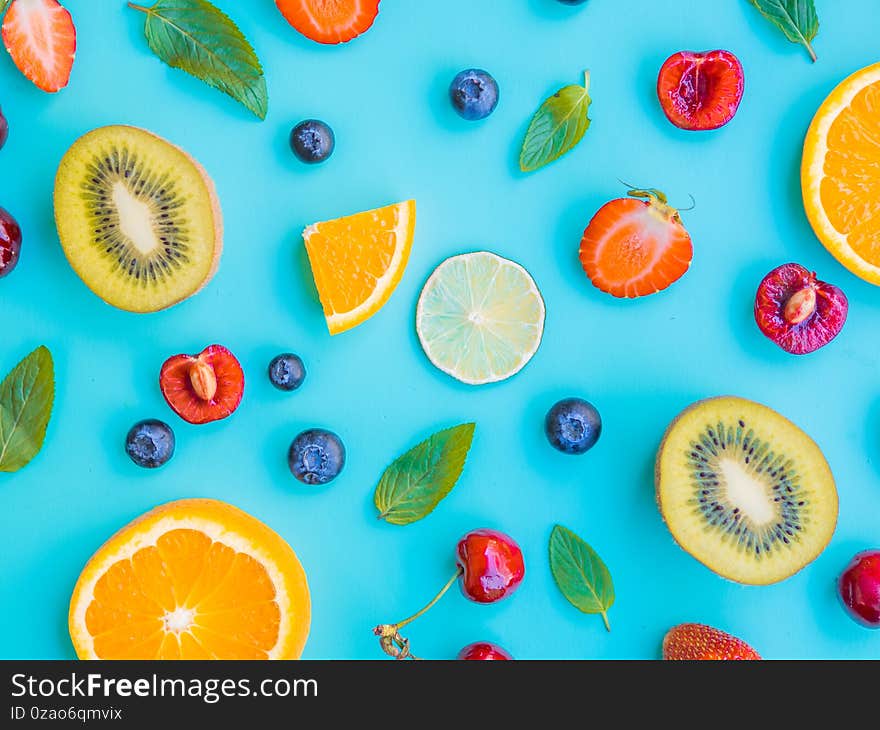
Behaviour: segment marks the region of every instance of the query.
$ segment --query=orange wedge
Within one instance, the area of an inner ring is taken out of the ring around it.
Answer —
[[[310,599],[305,573],[293,550],[280,536],[257,519],[228,504],[210,499],[185,499],[159,506],[127,525],[109,539],[87,563],[74,588],[69,611],[69,632],[79,659],[294,659],[300,656],[308,634],[310,622]]]
[[[801,172],[803,197],[807,215],[816,234],[826,248],[845,266],[856,275],[876,285],[880,285],[880,63],[856,72],[836,87],[820,107],[809,128],[805,142]]]
[[[335,335],[359,325],[375,314],[388,300],[401,279],[408,260],[415,228],[415,201],[411,200],[393,205],[311,225],[305,229],[303,236],[309,259],[330,334]]]

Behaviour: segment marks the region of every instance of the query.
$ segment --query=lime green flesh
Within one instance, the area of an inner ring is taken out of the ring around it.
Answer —
[[[509,378],[525,366],[537,350],[542,338],[545,313],[543,300],[532,278],[520,265],[488,252],[478,252],[453,257],[443,262],[431,276],[422,291],[417,307],[417,331],[424,351],[435,366],[468,385],[494,382]]]
[[[669,427],[657,458],[656,481],[658,503],[668,527],[681,547],[719,575],[741,583],[758,585],[779,582],[800,570],[821,554],[833,535],[838,516],[838,497],[832,473],[819,447],[803,431],[772,409],[741,398],[723,397],[700,401],[684,411]]]
[[[55,215],[60,241],[71,266],[93,292],[115,307],[136,312],[152,312],[171,306],[198,291],[212,275],[222,246],[219,213],[210,179],[186,153],[162,139],[144,130],[119,125],[96,129],[77,140],[63,158],[55,180]]]

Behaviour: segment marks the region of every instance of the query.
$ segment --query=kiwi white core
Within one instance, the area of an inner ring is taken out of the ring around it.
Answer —
[[[763,481],[755,478],[737,461],[730,459],[724,459],[719,461],[721,476],[726,487],[726,495],[729,502],[735,507],[743,511],[750,519],[753,524],[760,526],[766,525],[777,519],[777,511]]]
[[[117,180],[112,189],[112,200],[117,209],[119,216],[119,223],[121,231],[142,255],[148,255],[160,245],[154,231],[153,218],[149,205],[145,202],[137,199],[123,182]]]

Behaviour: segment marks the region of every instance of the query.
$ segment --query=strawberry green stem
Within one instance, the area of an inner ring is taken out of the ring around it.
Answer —
[[[128,7],[139,11],[148,14],[150,11],[150,9],[136,4],[128,1]]]
[[[603,611],[602,610],[601,615],[606,629],[609,633],[611,629],[609,621],[607,614],[607,612]]]
[[[591,78],[590,71],[585,69],[584,74],[584,87],[587,92],[589,91]]]

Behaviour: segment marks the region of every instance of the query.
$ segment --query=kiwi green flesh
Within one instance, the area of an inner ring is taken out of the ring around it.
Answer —
[[[119,126],[97,129],[79,139],[63,158],[56,180],[55,200],[56,220],[62,245],[73,268],[93,291],[113,305],[132,311],[147,312],[169,307],[199,290],[213,276],[223,243],[219,207],[210,179],[192,158],[163,139],[137,128]]]
[[[657,460],[657,493],[662,514],[677,541],[687,551],[720,575],[743,583],[758,584],[777,582],[800,570],[822,551],[833,533],[837,518],[837,494],[831,472],[819,448],[803,431],[771,409],[744,399],[730,397],[705,400],[684,411],[668,429]]]

